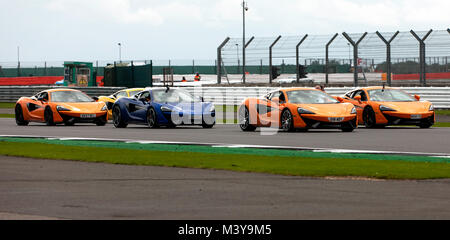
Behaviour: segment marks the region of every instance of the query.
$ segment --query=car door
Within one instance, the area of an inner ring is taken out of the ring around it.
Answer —
[[[258,117],[259,124],[262,126],[270,126],[271,122],[272,122],[270,118],[271,114],[269,113],[272,111],[271,106],[271,99],[275,92],[274,93],[270,93],[267,95],[262,99],[258,99],[255,106]]]
[[[268,103],[267,110],[267,117],[270,119],[272,126],[278,126],[279,124],[281,112],[284,108],[286,103],[286,97],[283,91],[278,91],[271,95],[270,100]]]
[[[48,92],[41,92],[30,99],[32,100],[28,102],[26,107],[30,117],[32,120],[43,121],[44,121],[44,114],[45,108],[48,104],[49,100],[49,96]]]
[[[128,110],[132,119],[136,121],[146,121],[146,115],[148,107],[150,103],[150,93],[148,90],[137,95],[136,97],[130,98],[130,101],[128,105]]]
[[[360,122],[362,122],[363,119],[362,114],[363,116],[363,111],[366,106],[368,103],[368,99],[365,90],[361,89],[353,92],[349,101],[350,102],[354,105],[357,111],[357,115]],[[355,100],[356,95],[361,97],[361,101]]]

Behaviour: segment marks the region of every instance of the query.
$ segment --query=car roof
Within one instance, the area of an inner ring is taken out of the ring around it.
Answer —
[[[74,91],[81,92],[80,90],[65,88],[59,88],[55,89],[48,89],[41,92],[45,92],[44,91],[51,93],[49,92],[65,91]]]
[[[302,87],[295,87],[293,88],[281,88],[276,91],[287,91],[285,92],[289,91],[302,90],[313,90],[320,91],[314,88]]]
[[[143,88],[131,88],[122,90],[123,91],[131,92],[132,91],[142,91],[145,89]]]
[[[355,90],[361,89],[366,90],[370,90],[383,89],[383,87],[381,86],[372,86],[368,87],[362,87]],[[397,89],[395,88],[389,87],[385,87],[385,89]]]

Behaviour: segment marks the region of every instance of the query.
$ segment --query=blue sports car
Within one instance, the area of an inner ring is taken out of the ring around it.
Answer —
[[[146,124],[151,128],[157,128],[161,126],[175,127],[178,125],[200,125],[204,128],[212,128],[215,124],[215,109],[213,104],[209,102],[204,102],[201,97],[195,97],[185,90],[169,88],[146,88],[145,90],[131,97],[124,97],[117,100],[114,104],[112,113],[114,126],[117,128],[125,128],[129,123],[140,124]]]

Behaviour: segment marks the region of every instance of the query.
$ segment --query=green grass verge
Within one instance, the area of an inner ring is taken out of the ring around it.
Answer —
[[[438,122],[434,124],[433,127],[450,127],[450,122]]]
[[[0,102],[0,108],[13,108],[15,107],[15,103]]]
[[[436,115],[439,115],[450,116],[450,110],[435,110]]]
[[[107,147],[72,146],[33,142],[26,143],[13,142],[2,142],[2,148],[0,148],[0,155],[26,157],[44,159],[56,159],[117,164],[138,165],[215,169],[276,174],[296,176],[324,177],[329,176],[352,176],[387,179],[423,179],[450,178],[450,163],[415,162],[399,161],[394,160],[388,161],[362,159],[290,156],[269,156],[254,154],[248,154],[193,152],[161,151],[126,149]]]
[[[0,118],[15,118],[15,115],[13,114],[0,114]]]

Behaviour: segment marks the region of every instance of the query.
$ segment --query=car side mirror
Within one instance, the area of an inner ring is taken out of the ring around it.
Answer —
[[[360,104],[361,102],[361,96],[355,96],[354,99],[355,100],[359,102]]]
[[[93,98],[97,103],[99,99],[99,98],[94,96]]]
[[[414,95],[415,98],[418,102],[420,100],[420,96],[418,95]]]
[[[336,97],[337,100],[342,103],[343,101],[344,103],[344,99],[343,98],[338,96],[339,97]]]

